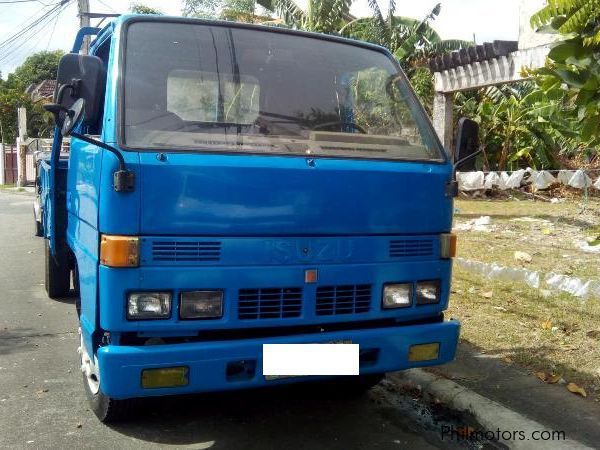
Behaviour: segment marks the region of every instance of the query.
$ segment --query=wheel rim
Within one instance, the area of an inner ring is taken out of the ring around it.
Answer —
[[[92,394],[97,394],[99,390],[100,380],[99,372],[96,366],[87,352],[83,342],[83,336],[80,330],[80,346],[79,350],[81,358],[81,370],[85,377],[85,379]]]

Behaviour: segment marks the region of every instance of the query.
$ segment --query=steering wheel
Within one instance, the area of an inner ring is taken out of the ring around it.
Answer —
[[[349,126],[363,134],[368,134],[366,130],[361,126],[357,124],[352,122],[336,121],[331,121],[333,122],[328,122],[319,124],[313,127],[313,130],[317,130],[323,128],[329,127],[335,125],[339,125],[343,127],[345,126]]]

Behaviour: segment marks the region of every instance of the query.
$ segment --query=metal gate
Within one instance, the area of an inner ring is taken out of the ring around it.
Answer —
[[[18,154],[16,145],[4,145],[4,184],[16,184],[18,175],[17,174],[17,168]]]

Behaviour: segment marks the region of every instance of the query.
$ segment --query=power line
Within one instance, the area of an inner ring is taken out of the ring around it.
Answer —
[[[64,8],[63,9],[59,11],[54,22],[50,36],[48,39],[48,42],[46,47],[46,51],[48,51],[49,47],[55,31],[58,20]]]
[[[11,1],[0,1],[0,4],[10,4],[21,3],[36,2],[45,4],[38,0],[13,0]]]
[[[36,47],[39,42],[45,36],[42,32],[66,7],[70,1],[63,1],[55,5],[31,24],[23,30],[22,30],[0,44],[0,50],[4,50],[0,56],[0,62],[12,61],[18,55],[23,53],[18,51],[26,46],[30,50]],[[31,38],[38,34],[41,35],[32,46]],[[18,38],[20,42],[15,42]]]
[[[11,36],[2,42],[0,42],[0,50],[8,45],[9,45],[27,33],[45,19],[56,10],[60,7],[63,2],[59,2],[52,5],[51,9],[45,12],[39,17],[32,22],[20,31]]]
[[[98,0],[98,2],[111,10],[116,13],[117,13],[117,10],[116,10],[111,6],[107,4],[101,0]]]

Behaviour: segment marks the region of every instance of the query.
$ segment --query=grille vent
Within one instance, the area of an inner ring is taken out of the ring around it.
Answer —
[[[264,319],[293,318],[301,316],[302,300],[302,288],[262,288],[260,289],[240,289],[238,299],[238,315],[239,319],[251,320]]]
[[[350,314],[365,313],[370,310],[372,285],[345,285],[343,286],[322,286],[317,288],[316,301],[316,314],[322,316],[344,314]]]
[[[430,239],[414,239],[410,240],[391,240],[389,244],[389,256],[393,258],[429,256],[433,256],[434,252],[434,241]]]
[[[215,241],[154,241],[152,244],[152,257],[154,261],[188,262],[209,261],[218,261],[221,256],[221,242]]]

